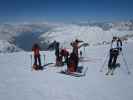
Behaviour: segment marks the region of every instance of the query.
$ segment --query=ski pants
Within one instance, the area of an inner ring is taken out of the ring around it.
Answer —
[[[110,69],[114,69],[116,64],[117,59],[119,52],[120,51],[111,49],[110,51],[110,55],[108,63],[108,68]]]
[[[75,60],[75,65],[76,65],[75,69],[77,72],[77,68],[79,63],[79,57],[77,56]]]
[[[39,64],[39,66],[41,66],[41,62],[40,55],[38,56],[34,56],[34,65],[37,65],[37,61]]]

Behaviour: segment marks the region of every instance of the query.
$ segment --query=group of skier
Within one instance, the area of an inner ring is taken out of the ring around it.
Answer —
[[[67,66],[67,71],[70,72],[76,72],[76,69],[78,65],[79,60],[78,49],[80,48],[79,43],[80,42],[76,39],[75,41],[70,44],[73,48],[72,52],[70,54],[69,51],[67,49],[63,48],[61,50],[59,49],[59,45],[58,41],[56,47],[55,45],[55,50],[56,62],[56,66],[61,66],[65,64],[66,62]],[[64,57],[64,62],[63,60]]]
[[[65,63],[67,66],[67,71],[70,72],[76,72],[77,70],[78,64],[79,62],[79,48],[85,45],[83,44],[79,45],[80,42],[83,42],[78,40],[77,38],[75,41],[74,41],[70,44],[72,47],[73,48],[71,53],[69,53],[69,51],[64,48],[60,49],[60,43],[55,41],[54,44],[55,53],[56,59],[56,66],[63,66]],[[122,50],[122,42],[120,38],[118,37],[116,37],[114,36],[111,42],[111,45],[109,55],[108,68],[108,72],[105,74],[108,75],[112,70],[112,74],[113,74],[113,70],[118,66],[115,65],[117,65],[116,63],[118,56]],[[32,48],[32,50],[34,53],[34,61],[33,68],[37,70],[38,69],[42,69],[42,67],[40,57],[40,48],[38,44],[34,44]],[[37,61],[37,59],[39,64],[38,66]],[[81,52],[80,52],[81,55],[83,53]],[[64,57],[64,61],[63,59]]]

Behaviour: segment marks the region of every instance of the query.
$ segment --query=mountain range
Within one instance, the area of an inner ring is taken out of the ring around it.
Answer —
[[[70,23],[51,23],[47,22],[37,23],[29,23],[9,24],[0,24],[0,52],[12,52],[22,50],[30,51],[33,44],[34,43],[39,43],[43,49],[43,50],[47,48],[47,46],[55,40],[60,42],[62,47],[70,47],[70,42],[74,41],[75,39],[79,39],[84,41],[92,45],[100,44],[101,43],[105,41],[108,42],[110,42],[113,36],[125,37],[129,39],[133,37],[133,20],[127,20],[129,21],[125,21],[105,22],[95,22],[89,21]],[[65,36],[65,41],[64,39]]]

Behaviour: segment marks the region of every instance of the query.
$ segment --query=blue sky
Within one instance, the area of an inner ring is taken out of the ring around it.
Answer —
[[[124,20],[133,19],[133,0],[0,0],[0,22],[19,22],[28,21],[26,22],[35,21],[56,21],[62,22],[81,21],[88,20],[105,21],[120,20]]]

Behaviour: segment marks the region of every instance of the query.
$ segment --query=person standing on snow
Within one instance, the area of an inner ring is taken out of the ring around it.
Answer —
[[[122,49],[122,42],[119,38],[115,37],[114,36],[111,43],[110,54],[108,64],[108,72],[105,74],[107,75],[112,71],[111,75],[112,74],[113,76],[113,71],[116,67],[116,64],[117,58],[119,54],[119,53]]]
[[[60,43],[58,42],[56,42],[55,46],[55,50],[56,62],[57,67],[58,66],[62,66],[63,65],[62,60],[62,56],[60,54]]]
[[[76,54],[78,56],[79,56],[78,53],[78,49],[80,48],[79,45],[79,41],[77,39],[72,43],[71,44],[71,45],[73,48],[72,52]]]
[[[32,48],[32,50],[34,53],[34,63],[33,67],[36,69],[39,69],[41,66],[40,51],[40,48],[38,44],[36,43],[35,43]],[[37,63],[38,61],[39,65]]]
[[[56,61],[59,57],[60,53],[59,45],[60,46],[59,42],[58,41],[55,45],[55,51]]]
[[[68,65],[68,69],[71,69],[68,71],[72,72],[76,72],[77,70],[78,65],[79,61],[79,57],[78,50],[80,48],[79,43],[80,42],[76,39],[75,41],[71,43],[72,48],[73,46],[72,54],[71,52],[70,56],[68,60],[68,64],[66,65]]]

